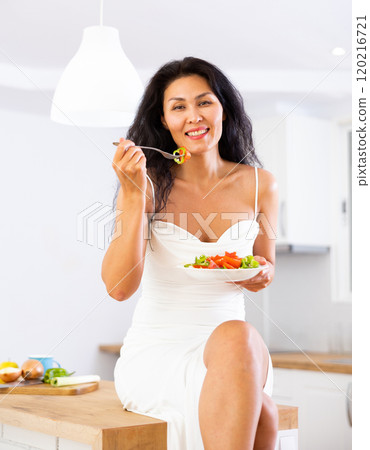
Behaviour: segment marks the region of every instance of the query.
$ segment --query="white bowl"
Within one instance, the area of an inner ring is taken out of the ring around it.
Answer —
[[[185,271],[191,277],[198,280],[203,281],[243,281],[251,278],[258,274],[262,270],[269,267],[267,263],[266,265],[261,265],[256,268],[240,269],[209,269],[195,268],[190,266],[185,268],[183,265],[179,265],[176,267]]]

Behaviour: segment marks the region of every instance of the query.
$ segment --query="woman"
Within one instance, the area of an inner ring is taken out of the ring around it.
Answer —
[[[272,174],[255,166],[260,165],[254,151],[251,124],[245,113],[241,96],[218,68],[200,59],[188,57],[181,61],[173,61],[160,68],[150,81],[126,140],[121,139],[114,158],[113,167],[120,182],[117,203],[116,232],[103,261],[102,277],[111,296],[120,301],[130,298],[142,283],[142,291],[114,373],[117,393],[125,409],[168,421],[168,450],[274,449],[277,431],[277,408],[271,399],[272,385],[272,367],[269,353],[260,335],[245,319],[243,288],[256,292],[270,284],[274,274],[275,252],[274,241],[263,226],[265,222],[275,230],[277,219],[277,186]],[[240,256],[251,254],[266,268],[252,279],[236,283],[221,281],[208,283],[193,279],[179,265],[194,261],[195,256],[222,254],[235,251]],[[157,147],[172,153],[176,148],[184,146],[191,152],[191,159],[181,166],[153,151],[142,149],[134,144]],[[257,215],[266,219],[257,221]]]

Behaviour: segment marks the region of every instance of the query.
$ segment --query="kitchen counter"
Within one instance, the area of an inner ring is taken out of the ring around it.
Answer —
[[[271,355],[273,366],[275,368],[282,368],[302,370],[307,370],[339,373],[352,374],[352,354],[320,353],[308,352],[304,354],[300,352],[272,352]]]
[[[119,356],[120,354],[120,350],[122,346],[122,344],[109,344],[105,345],[100,345],[99,348],[100,351],[112,354]]]
[[[166,448],[166,432],[167,426],[164,421],[124,411],[115,391],[113,381],[100,381],[98,390],[87,394],[70,396],[16,395],[3,395],[0,399],[0,420],[6,431],[6,425],[23,428],[41,433],[90,445],[93,450],[110,449],[129,449],[136,448],[161,450]]]
[[[166,450],[166,436],[167,424],[163,421],[123,410],[121,403],[116,395],[113,381],[101,381],[98,390],[87,394],[71,396],[9,395],[0,398],[0,421],[4,428],[0,443],[0,448],[7,436],[8,428],[17,430],[24,429],[52,436],[57,440],[55,448],[59,448],[58,438],[75,442],[89,444],[85,447],[95,450],[108,450],[115,449],[128,450],[132,448]],[[298,408],[279,405],[279,430],[290,430],[298,428]]]

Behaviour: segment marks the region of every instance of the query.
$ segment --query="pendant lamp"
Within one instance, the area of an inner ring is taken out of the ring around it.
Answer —
[[[120,43],[118,29],[111,27],[102,26],[102,9],[103,1],[101,0],[100,26],[91,26],[84,29],[82,42],[77,52],[65,69],[59,81],[55,92],[51,109],[51,120],[59,123],[84,127],[127,127],[132,123],[139,101],[143,93],[143,85],[134,67],[125,54]]]

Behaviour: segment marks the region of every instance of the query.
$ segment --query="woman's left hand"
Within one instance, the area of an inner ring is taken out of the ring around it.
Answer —
[[[254,259],[258,261],[261,266],[265,266],[257,275],[247,280],[239,281],[233,281],[227,283],[238,285],[248,290],[253,292],[257,292],[267,287],[272,281],[274,273],[274,266],[270,263],[262,256],[254,256]]]

